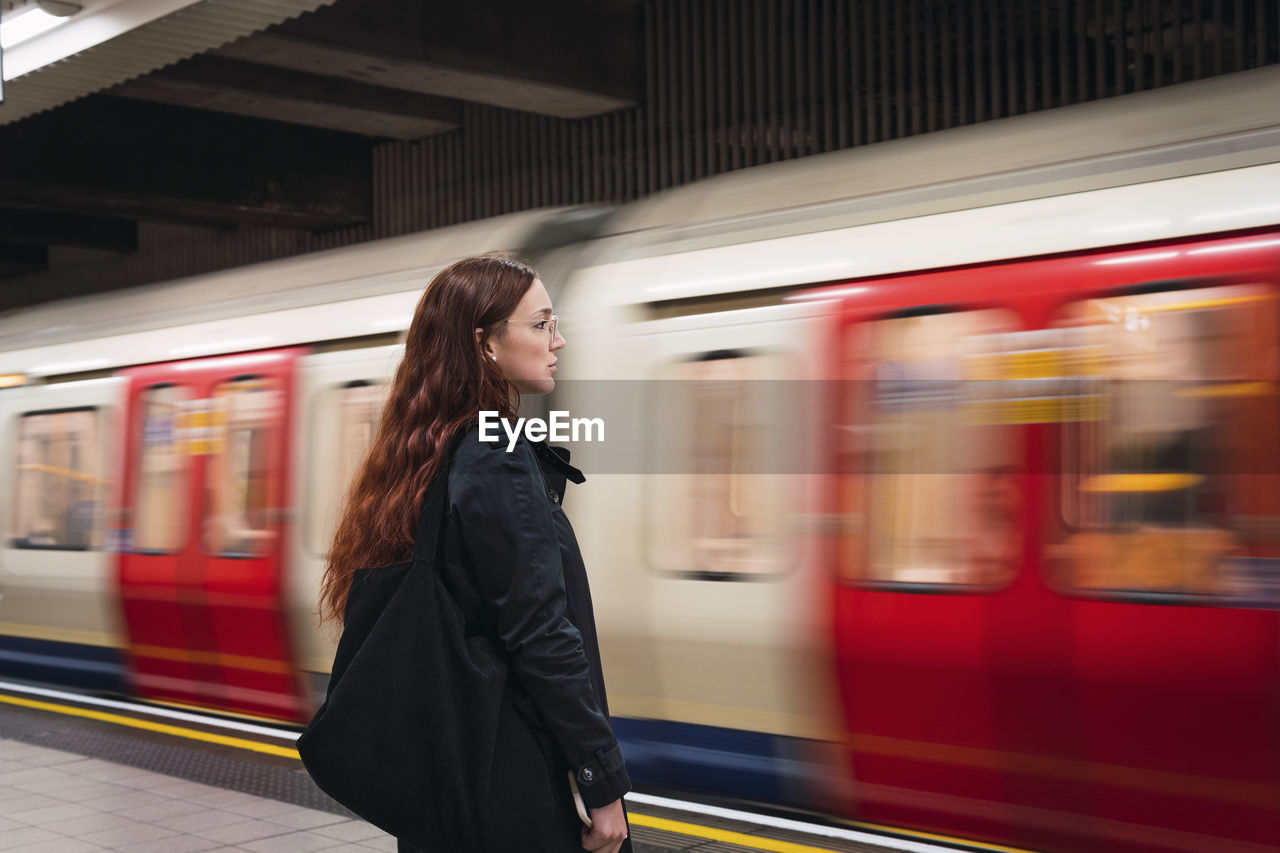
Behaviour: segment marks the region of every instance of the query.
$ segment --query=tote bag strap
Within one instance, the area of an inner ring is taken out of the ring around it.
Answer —
[[[413,561],[431,568],[434,564],[440,532],[443,526],[448,478],[456,450],[466,433],[466,429],[462,428],[450,440],[440,469],[433,478],[424,497],[423,510],[414,540]]]
[[[429,486],[425,496],[423,510],[415,538],[413,557],[415,564],[421,563],[430,569],[434,563],[440,531],[443,525],[445,488],[448,476],[448,465],[435,476]]]

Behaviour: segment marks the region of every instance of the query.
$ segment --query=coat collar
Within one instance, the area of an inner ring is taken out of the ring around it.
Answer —
[[[566,479],[576,484],[585,483],[585,475],[577,468],[569,464],[570,453],[567,448],[550,446],[544,442],[536,441],[529,441],[543,469],[548,473],[555,475],[562,483]],[[559,490],[563,492],[563,485]]]

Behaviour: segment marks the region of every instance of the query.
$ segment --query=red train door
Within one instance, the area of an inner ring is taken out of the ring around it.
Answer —
[[[856,816],[869,821],[993,839],[1006,838],[1009,829],[1003,768],[998,758],[1001,738],[990,632],[993,616],[1022,567],[1026,516],[1023,430],[981,396],[991,357],[1022,325],[1014,310],[973,301],[983,282],[941,293],[933,277],[866,286],[868,297],[847,308],[838,332],[834,502],[849,534],[838,538],[834,552],[836,653],[856,784]],[[867,303],[876,298],[894,303],[881,309]]]
[[[1100,277],[1082,262],[1046,270],[1066,287],[1094,279],[1088,292],[1060,304],[1043,319],[1055,335],[1072,335],[1090,355],[1107,403],[1095,418],[1061,423],[1046,433],[1043,578],[1070,606],[1068,665],[1079,679],[1077,716],[1087,742],[1099,849],[1167,848],[1245,850],[1280,839],[1280,693],[1280,536],[1280,473],[1277,469],[1280,292],[1253,276],[1248,239],[1190,246]]]
[[[134,688],[142,696],[292,720],[301,719],[305,706],[285,622],[284,530],[289,503],[287,457],[296,360],[304,350],[287,349],[138,367],[124,372],[129,378],[124,503],[117,538],[119,586]]]

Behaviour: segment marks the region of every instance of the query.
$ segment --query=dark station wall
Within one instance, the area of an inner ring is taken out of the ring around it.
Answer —
[[[1280,62],[1280,3],[1271,0],[677,0],[644,0],[642,89],[639,106],[592,118],[572,120],[467,103],[458,129],[416,141],[373,143],[371,218],[366,224],[321,232],[262,226],[210,227],[141,221],[136,251],[107,254],[93,250],[49,249],[49,270],[3,281],[4,307],[173,278],[543,206],[628,200],[717,173],[1239,71]]]

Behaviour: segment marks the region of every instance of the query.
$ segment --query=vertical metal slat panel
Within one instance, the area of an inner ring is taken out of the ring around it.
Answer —
[[[999,63],[1003,73],[1004,116],[1009,116],[1019,114],[1018,60],[1016,23],[1018,16],[1017,4],[1012,0],[1004,0],[1002,20],[996,22],[1001,50]]]
[[[973,50],[972,29],[967,26],[969,19],[962,7],[958,7],[955,22],[957,26],[956,57],[958,116],[957,120],[959,125],[966,125],[974,120],[970,108],[972,90],[969,76],[971,64],[970,54]]]
[[[1127,52],[1126,5],[1129,0],[1112,0],[1114,13],[1116,21],[1114,30],[1115,34],[1114,62],[1115,82],[1114,95],[1121,95],[1129,90],[1127,67]]]
[[[1111,28],[1107,0],[1095,0],[1093,13],[1095,22],[1095,65],[1096,87],[1094,97],[1103,98],[1112,94],[1112,82],[1110,68],[1112,57],[1109,38]]]
[[[673,111],[672,120],[667,124],[671,132],[671,152],[672,160],[671,179],[667,186],[690,182],[689,145],[689,39],[686,32],[689,21],[687,15],[679,14],[677,6],[669,21],[671,36],[672,107]],[[673,12],[672,6],[668,6],[668,14]]]
[[[717,156],[716,171],[730,171],[733,167],[733,159],[730,153],[730,134],[733,123],[730,117],[730,101],[729,80],[731,76],[728,46],[731,25],[727,18],[725,0],[717,0],[709,5],[709,26],[714,25],[714,32],[711,37],[715,43],[715,61],[714,65],[715,99],[714,139],[716,143]]]
[[[1244,17],[1244,0],[1234,0],[1232,25],[1234,53],[1232,71],[1245,70],[1245,51],[1246,29]]]
[[[1225,44],[1222,8],[1226,0],[1210,0],[1210,5],[1213,11],[1213,74],[1224,74],[1224,42]]]
[[[808,153],[824,152],[832,148],[831,140],[829,83],[831,71],[831,52],[829,44],[831,20],[825,12],[830,3],[824,0],[820,9],[819,0],[810,0],[808,7],[809,81],[810,127],[811,148]],[[825,29],[820,30],[820,23]],[[824,37],[820,38],[821,31]]]
[[[1073,0],[1076,8],[1075,22],[1073,32],[1075,44],[1076,88],[1075,102],[1083,102],[1089,98],[1089,66],[1087,50],[1088,44],[1088,34],[1086,0]]]
[[[941,102],[941,129],[953,127],[955,115],[955,77],[953,72],[951,6],[950,2],[942,2],[941,7],[941,15],[939,25],[939,39],[941,46],[940,98]]]
[[[987,120],[986,101],[987,76],[985,68],[986,40],[986,29],[982,5],[976,3],[972,10],[972,27],[970,35],[972,40],[973,71],[974,121],[979,122]]]
[[[905,51],[904,39],[906,27],[903,14],[905,3],[901,0],[894,0],[890,5],[893,10],[892,18],[886,13],[892,35],[891,50],[892,58],[892,87],[886,87],[885,92],[892,92],[894,96],[891,101],[886,97],[886,102],[891,103],[894,117],[893,133],[886,134],[887,138],[901,138],[907,134],[908,109],[909,106],[904,73]]]
[[[727,67],[724,72],[728,83],[728,121],[726,130],[729,135],[730,161],[729,169],[740,169],[744,164],[743,149],[747,142],[744,131],[745,117],[749,112],[743,102],[743,83],[745,59],[749,52],[744,19],[741,13],[741,3],[737,0],[721,0],[725,13],[727,48]]]
[[[1150,19],[1152,32],[1148,45],[1148,51],[1152,58],[1152,83],[1156,88],[1164,85],[1165,46],[1164,33],[1164,14],[1165,0],[1154,3],[1150,11],[1151,15]]]
[[[909,132],[913,135],[921,133],[924,129],[923,93],[921,69],[923,64],[920,49],[921,34],[920,11],[920,0],[908,0],[905,4],[900,2],[898,6],[899,10],[905,9],[906,21],[904,27],[907,44],[904,60],[907,67],[904,86],[909,95]]]
[[[689,95],[689,124],[686,130],[687,152],[690,169],[688,173],[690,180],[696,180],[706,176],[706,100],[704,96],[704,65],[703,22],[700,8],[696,5],[687,10],[685,17],[686,21],[684,53],[686,61],[685,70]]]

